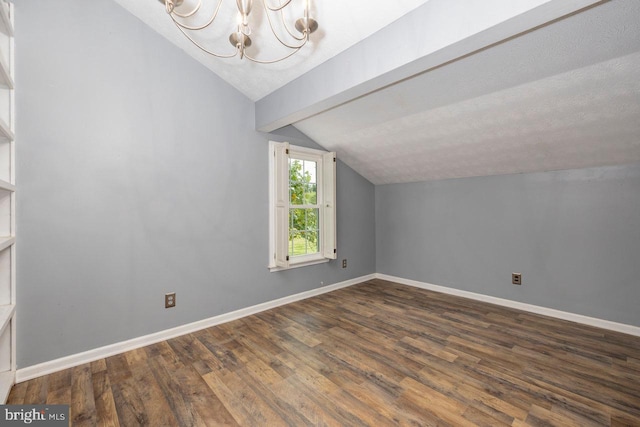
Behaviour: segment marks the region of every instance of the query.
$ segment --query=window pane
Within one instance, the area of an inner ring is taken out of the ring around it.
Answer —
[[[298,232],[291,234],[289,243],[290,249],[290,255],[295,256],[311,254],[318,253],[319,249],[318,232]]]
[[[310,184],[307,184],[305,188],[305,203],[314,205],[317,204],[317,185],[314,183]]]
[[[319,253],[319,209],[302,209],[292,208],[290,212],[289,245],[289,252],[292,256]]]
[[[309,178],[307,182],[315,184],[317,182],[316,179],[316,174],[317,166],[316,162],[312,161],[304,161],[304,175]]]
[[[304,203],[304,192],[302,180],[303,176],[303,162],[299,160],[293,159],[289,159],[289,186],[290,202],[292,205]]]
[[[306,222],[305,231],[317,231],[319,227],[319,209],[305,209],[306,218]]]
[[[309,204],[317,204],[317,197],[316,193],[317,189],[316,177],[317,169],[317,163],[312,161],[293,159],[289,159],[289,186],[290,202],[292,205]]]

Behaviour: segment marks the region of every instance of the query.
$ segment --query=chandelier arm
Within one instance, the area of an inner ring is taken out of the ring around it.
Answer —
[[[253,62],[261,64],[270,64],[282,61],[290,57],[299,51],[304,45],[301,46],[296,48],[295,47],[293,51],[292,52],[281,58],[273,60],[259,60],[254,58],[250,56],[245,52],[244,56]]]
[[[281,16],[281,20],[282,22],[284,27],[290,36],[299,41],[303,41],[306,37],[306,34],[301,37],[294,34],[289,28],[287,24],[285,19],[283,10],[280,10]],[[262,0],[265,1],[267,0]]]
[[[191,26],[181,23],[172,15],[176,14],[177,16],[181,16],[174,12],[170,13],[169,15],[173,21],[179,28],[184,29],[197,31],[206,28],[211,25],[217,16],[221,7],[223,0],[219,0],[218,4],[214,12],[209,21],[205,24],[201,26]]]
[[[279,8],[273,9],[269,6],[266,4],[267,0],[262,0],[265,8],[265,12],[268,16],[270,10],[271,11],[276,11],[276,13],[279,9],[281,16],[281,21],[287,32],[291,37],[299,41],[303,41],[305,38],[305,36],[300,37],[294,34],[289,28],[286,22],[284,15],[284,7],[285,7],[291,2],[289,1],[284,5],[283,5]]]
[[[289,0],[285,1],[285,3],[279,6],[275,7],[272,8],[272,7],[266,4],[266,0],[262,0],[265,5],[265,7],[272,11],[280,11],[282,10],[291,3],[292,0]]]
[[[267,10],[265,10],[270,28],[271,28],[272,33],[277,40],[284,46],[291,49],[296,49],[296,51],[298,50],[306,44],[308,40],[308,36],[307,38],[308,33],[305,31],[304,36],[305,34],[304,41],[298,46],[294,46],[287,43],[282,40],[274,29],[272,21],[270,15]],[[267,6],[264,0],[263,3],[266,9]],[[303,40],[297,39],[301,41]]]
[[[189,40],[197,47],[204,52],[210,55],[220,58],[230,58],[234,57],[238,54],[238,50],[236,47],[236,51],[232,54],[227,54],[225,55],[216,53],[209,50],[202,46],[191,37],[184,29],[179,26],[177,22],[174,19],[174,23],[176,23],[176,27],[180,30],[185,37]]]
[[[187,18],[192,16],[196,13],[198,12],[202,5],[202,0],[198,0],[198,4],[194,8],[194,9],[187,13],[183,14],[179,13],[180,12],[175,11],[175,7],[172,11],[176,16],[183,18]]]

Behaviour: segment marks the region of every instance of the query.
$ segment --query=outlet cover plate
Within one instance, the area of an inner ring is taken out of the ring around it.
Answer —
[[[512,284],[517,285],[522,285],[522,280],[521,273],[512,273]]]
[[[176,295],[174,291],[173,293],[169,293],[165,294],[165,308],[171,308],[176,306]]]

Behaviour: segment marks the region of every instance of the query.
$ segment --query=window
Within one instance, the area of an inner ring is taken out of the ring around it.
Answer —
[[[271,141],[269,146],[270,200],[270,255],[269,268],[274,271],[324,262],[336,258],[335,153],[295,146]]]

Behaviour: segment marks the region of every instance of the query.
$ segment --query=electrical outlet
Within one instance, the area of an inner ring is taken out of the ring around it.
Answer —
[[[522,282],[521,273],[512,273],[512,284],[517,285],[522,285]]]
[[[347,268],[347,259],[343,259],[342,262],[342,268]]]
[[[165,308],[171,308],[176,306],[176,294],[174,291],[173,293],[169,293],[165,294]]]

